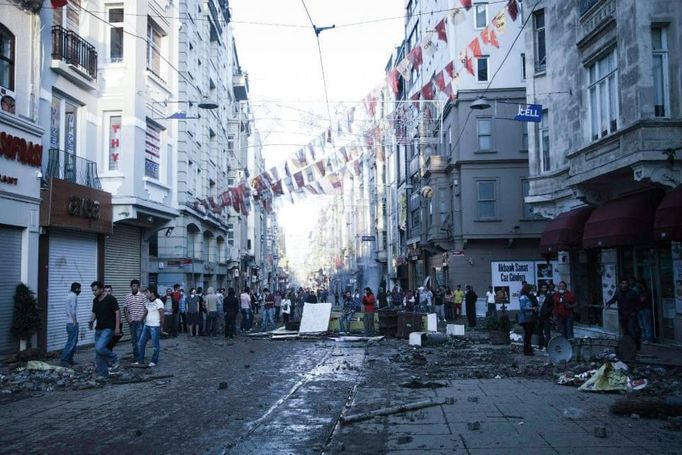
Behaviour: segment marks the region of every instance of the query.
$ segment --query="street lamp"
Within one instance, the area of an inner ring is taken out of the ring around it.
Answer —
[[[480,96],[470,104],[470,109],[475,110],[485,110],[490,108],[491,106],[490,102],[484,97]]]
[[[192,101],[169,101],[152,101],[152,107],[157,104],[163,104],[165,108],[169,104],[179,104],[186,103],[191,107],[196,104],[199,109],[210,110],[214,110],[219,107],[218,103],[212,100]],[[180,110],[166,117],[154,118],[154,120],[181,120],[196,119],[200,118],[200,115],[194,116],[187,116],[186,111]]]

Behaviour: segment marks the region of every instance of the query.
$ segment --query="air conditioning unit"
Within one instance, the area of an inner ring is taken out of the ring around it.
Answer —
[[[1,104],[0,108],[2,111],[14,114],[16,113],[16,94],[12,91],[3,87],[0,87],[0,104]]]

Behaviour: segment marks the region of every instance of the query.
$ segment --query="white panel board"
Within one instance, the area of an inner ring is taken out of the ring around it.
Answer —
[[[332,303],[305,303],[302,316],[299,330],[299,334],[310,333],[316,333],[325,332],[328,330],[331,313]]]

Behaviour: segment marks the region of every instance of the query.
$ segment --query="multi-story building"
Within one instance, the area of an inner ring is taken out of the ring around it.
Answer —
[[[227,2],[212,0],[204,3],[183,0],[177,6],[180,17],[186,18],[178,34],[176,57],[180,74],[185,76],[178,78],[178,100],[173,101],[173,111],[181,110],[175,122],[177,130],[176,140],[177,160],[172,175],[178,187],[173,199],[177,204],[179,216],[169,223],[165,231],[157,231],[151,239],[152,270],[159,284],[165,287],[178,283],[188,287],[227,287],[233,284],[234,270],[238,268],[237,247],[235,243],[234,215],[229,208],[220,206],[220,193],[240,183],[244,167],[238,164],[237,149],[237,133],[231,124],[238,123],[239,111],[238,91],[234,85],[234,78],[240,71],[230,24],[230,14]],[[215,202],[208,206],[197,204],[198,199]]]
[[[682,149],[681,48],[682,5],[679,1],[590,0],[567,2],[542,0],[533,11],[527,10],[526,65],[528,102],[543,105],[542,122],[529,130],[530,191],[526,200],[536,212],[553,219],[547,225],[540,244],[544,254],[558,256],[561,276],[578,295],[577,316],[580,322],[610,333],[618,332],[617,310],[603,305],[614,293],[619,278],[637,277],[646,283],[645,295],[652,310],[655,336],[661,340],[682,340],[682,249],[679,243],[682,239],[682,169],[679,158]]]
[[[525,103],[524,45],[513,38],[522,30],[521,20],[514,21],[507,16],[504,34],[497,36],[496,46],[481,41],[481,33],[493,30],[492,20],[500,12],[507,14],[505,4],[478,2],[469,10],[462,9],[460,2],[443,0],[429,3],[408,1],[404,44],[395,57],[407,56],[416,46],[435,45],[434,29],[455,7],[459,13],[444,24],[447,42],[440,40],[424,57],[420,66],[414,64],[408,79],[402,79],[396,109],[411,113],[412,125],[403,123],[403,130],[398,132],[388,165],[396,168],[387,171],[391,188],[396,192],[390,196],[390,212],[400,228],[389,236],[395,241],[399,239],[400,256],[393,258],[396,266],[392,278],[404,287],[415,288],[431,277],[431,284],[470,285],[481,295],[496,280],[491,269],[498,263],[515,262],[528,264],[534,269],[536,260],[540,260],[538,242],[545,223],[523,203],[528,186],[528,150],[524,124],[513,120],[517,107],[511,103]],[[430,86],[433,75],[442,72],[451,61],[458,76],[452,83],[453,96],[449,97]],[[464,54],[471,63],[471,75],[461,64]],[[474,39],[478,39],[479,49],[478,55],[472,51]],[[523,278],[534,283],[535,273],[529,273]],[[506,290],[510,296],[521,279]],[[480,104],[483,94],[487,101]]]
[[[17,2],[0,3],[0,236],[0,249],[4,258],[0,263],[0,355],[16,352],[19,348],[19,341],[12,338],[10,330],[13,314],[13,300],[16,287],[21,281],[35,292],[38,284],[38,265],[40,188],[43,158],[46,154],[42,138],[45,130],[41,124],[38,106],[40,94],[40,18],[38,13],[42,2]]]

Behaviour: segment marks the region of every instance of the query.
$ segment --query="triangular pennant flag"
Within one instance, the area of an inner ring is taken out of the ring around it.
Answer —
[[[509,0],[508,4],[507,5],[507,9],[512,20],[512,21],[516,21],[519,12],[517,0]]]
[[[417,71],[422,63],[422,50],[421,46],[417,45],[407,54],[407,58],[412,65],[412,67]]]
[[[271,182],[275,181],[280,180],[279,174],[277,166],[273,166],[270,171]]]
[[[317,190],[311,185],[309,184],[305,186],[305,189],[309,192],[314,195],[316,195],[318,194]]]
[[[426,32],[424,39],[420,43],[422,50],[423,55],[429,57],[433,56],[436,52],[437,49],[436,44],[432,41],[433,33],[431,32]]]
[[[410,100],[414,101],[413,105],[417,106],[420,104],[416,101],[420,100],[421,95],[421,91],[417,91],[417,92],[413,94],[410,98]]]
[[[420,93],[421,93],[421,97],[425,100],[432,100],[434,95],[433,88],[433,86],[429,80],[423,87],[422,86]]]
[[[456,8],[458,7],[451,9],[448,13],[451,22],[456,26],[461,24],[465,22],[466,20],[466,16],[462,8]]]
[[[396,66],[395,68],[400,74],[403,78],[404,79],[408,79],[410,75],[411,68],[412,66],[409,60],[410,59],[405,58],[399,62]]]
[[[308,146],[307,146],[310,153],[311,161],[315,161],[316,157],[316,154],[314,145],[311,143],[309,143]]]
[[[282,182],[281,180],[278,180],[271,185],[271,188],[274,195],[283,195],[284,193],[283,189]]]
[[[294,175],[293,176],[297,186],[299,188],[304,186],[304,180],[303,173],[301,171],[294,173]]]
[[[433,80],[438,89],[442,91],[445,89],[445,76],[444,78],[445,73],[446,72],[442,71],[435,75],[434,79]]]
[[[472,0],[460,0],[461,5],[468,11],[472,6]]]
[[[313,184],[316,189],[317,189],[318,193],[322,194],[326,194],[326,192],[323,188],[319,182],[314,182]]]
[[[487,28],[482,31],[480,35],[482,40],[484,44],[491,45],[499,49],[499,43],[496,36],[494,28],[490,27],[492,28]]]
[[[291,177],[291,173],[289,169],[288,162],[285,162],[284,166],[285,174],[287,177]]]
[[[321,177],[324,177],[326,174],[325,162],[324,160],[320,160],[316,162],[315,165]]]
[[[51,5],[53,9],[61,8],[62,7],[66,6],[68,2],[68,0],[51,0]]]
[[[389,72],[388,77],[388,85],[394,94],[395,95],[397,95],[399,91],[399,74],[400,74],[398,70],[394,68]]]
[[[444,18],[436,24],[435,29],[439,40],[441,40],[447,43],[446,24],[446,19]]]
[[[475,38],[471,41],[467,47],[472,51],[473,55],[477,58],[481,56],[482,54],[480,44],[478,37],[473,37]]]
[[[231,198],[233,209],[238,213],[240,213],[241,209],[240,196],[239,192],[237,188],[233,188],[231,189],[230,190],[231,194]]]
[[[504,10],[505,9],[501,9],[493,19],[492,22],[493,25],[498,34],[504,34],[506,30],[506,16]]]
[[[454,62],[452,61],[446,65],[445,70],[450,77],[451,78],[455,77],[454,76]]]
[[[464,65],[467,71],[468,72],[472,75],[474,75],[473,59],[467,54],[466,53],[465,58]]]
[[[221,203],[223,207],[228,206],[230,206],[232,203],[231,193],[229,189],[220,194]]]
[[[343,187],[342,181],[338,173],[333,173],[335,174],[330,174],[327,178],[332,187],[332,188],[339,189]]]

